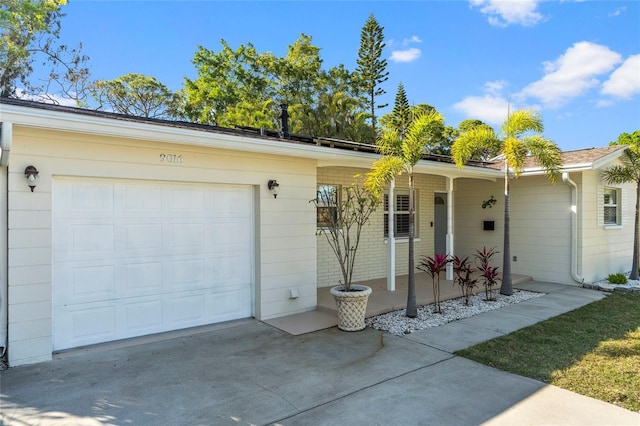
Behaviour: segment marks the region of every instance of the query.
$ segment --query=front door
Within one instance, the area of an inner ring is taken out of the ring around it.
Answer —
[[[446,244],[447,224],[447,207],[446,203],[447,197],[447,193],[435,193],[434,198],[434,250],[435,254],[447,254]]]

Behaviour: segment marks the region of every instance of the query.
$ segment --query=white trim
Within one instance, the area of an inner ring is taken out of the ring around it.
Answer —
[[[10,121],[16,125],[81,133],[163,142],[175,144],[192,145],[277,155],[285,155],[318,160],[318,167],[331,166],[348,166],[370,168],[373,161],[380,158],[380,154],[339,149],[308,144],[257,137],[234,135],[218,131],[212,131],[152,123],[125,120],[114,117],[101,117],[88,114],[37,108],[0,103],[0,110],[4,121]],[[494,169],[467,166],[461,169],[454,164],[421,160],[415,167],[415,172],[455,177],[464,177],[495,180],[501,177],[501,173]]]

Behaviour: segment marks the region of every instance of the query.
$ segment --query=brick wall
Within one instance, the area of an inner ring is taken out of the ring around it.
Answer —
[[[384,234],[384,211],[382,205],[372,216],[370,222],[363,230],[356,260],[353,282],[386,277],[387,244]],[[431,224],[434,219],[434,192],[446,192],[446,182],[444,177],[431,175],[416,175],[415,179],[417,194],[417,215],[415,248],[416,264],[422,255],[432,255],[434,250],[434,233]],[[323,234],[317,236],[318,250],[318,287],[336,286],[342,278],[339,266],[334,254],[326,240]],[[318,168],[317,177],[318,184],[351,185],[355,180],[354,175],[360,174],[364,176],[370,170],[366,169],[332,167]],[[396,244],[396,274],[401,275],[408,273],[408,245],[406,239],[397,239]],[[396,190],[408,189],[408,176],[404,174],[396,179]]]

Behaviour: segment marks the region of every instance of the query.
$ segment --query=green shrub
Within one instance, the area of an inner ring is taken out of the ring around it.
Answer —
[[[620,273],[616,273],[614,274],[610,274],[608,277],[608,281],[613,284],[626,284],[628,281],[627,277],[624,274]]]

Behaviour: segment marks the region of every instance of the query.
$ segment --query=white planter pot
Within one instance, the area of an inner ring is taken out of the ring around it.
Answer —
[[[330,293],[333,295],[336,302],[338,317],[338,328],[344,331],[358,331],[365,328],[365,317],[367,304],[369,296],[373,291],[370,287],[362,285],[351,285],[351,291],[344,291],[344,286],[341,285],[331,288]]]

